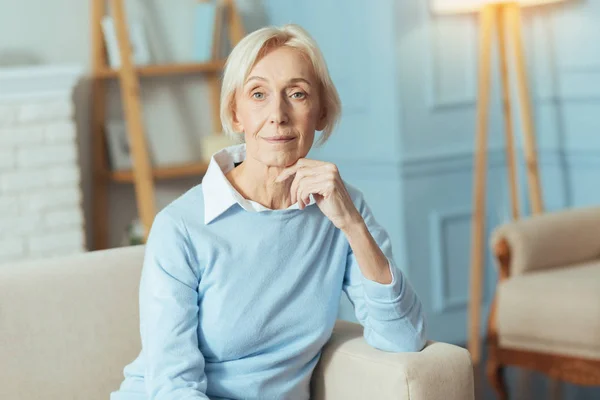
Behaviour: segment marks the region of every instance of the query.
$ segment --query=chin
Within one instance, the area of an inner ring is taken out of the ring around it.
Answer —
[[[296,163],[300,157],[298,157],[292,154],[286,154],[285,156],[279,157],[274,160],[274,164],[273,166],[281,167],[283,168],[288,167]]]
[[[278,152],[274,152],[271,154],[266,155],[266,153],[262,158],[264,163],[271,167],[279,167],[284,168],[292,165],[298,161],[299,157],[296,152],[290,152],[280,151]]]

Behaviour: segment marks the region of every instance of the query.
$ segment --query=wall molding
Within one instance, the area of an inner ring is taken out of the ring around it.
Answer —
[[[401,165],[403,178],[416,178],[424,176],[438,175],[451,172],[472,171],[474,159],[474,153],[472,149],[462,149],[448,150],[409,155],[403,158]],[[563,165],[569,168],[600,168],[600,149],[558,149],[546,148],[538,150],[538,162],[540,166],[559,166]],[[498,147],[493,147],[488,150],[488,168],[504,168],[506,157],[504,148]],[[517,158],[519,163],[524,163],[522,149],[517,149]]]
[[[408,155],[400,159],[375,159],[371,158],[353,159],[331,158],[326,161],[335,163],[341,170],[348,171],[362,179],[381,180],[396,179],[400,177],[408,179],[445,174],[452,172],[472,172],[474,157],[473,150],[464,148],[452,150],[425,152]],[[548,166],[555,167],[565,166],[569,168],[600,168],[600,149],[571,149],[565,150],[548,148],[538,149],[538,162],[540,167]],[[506,155],[504,149],[499,147],[492,147],[488,152],[488,168],[505,168]],[[518,163],[523,163],[522,149],[517,149]]]
[[[441,110],[470,107],[474,107],[476,103],[477,91],[477,37],[476,30],[477,22],[472,16],[468,15],[448,16],[438,17],[432,16],[429,12],[429,2],[422,2],[421,11],[427,16],[427,25],[425,29],[426,41],[426,46],[423,46],[424,53],[425,69],[428,76],[425,83],[426,95],[426,99],[429,110],[433,112]],[[467,51],[467,58],[465,62],[470,68],[465,68],[464,75],[466,84],[463,91],[459,93],[452,93],[449,95],[441,96],[438,89],[440,80],[439,69],[444,67],[440,61],[438,51],[440,40],[435,30],[439,20],[447,21],[459,19],[469,22],[466,29],[470,32],[463,37]]]
[[[540,166],[565,166],[569,168],[600,168],[600,148],[598,149],[542,149],[538,150],[538,160]]]
[[[406,178],[413,178],[423,176],[444,174],[449,172],[472,171],[474,160],[474,153],[473,149],[467,148],[422,153],[408,155],[402,159],[402,175]],[[504,149],[497,147],[491,147],[488,151],[488,168],[504,167],[505,163],[505,156]]]
[[[600,64],[596,60],[586,63],[582,62],[581,58],[561,56],[560,42],[556,40],[561,33],[556,31],[560,26],[561,22],[554,20],[549,12],[543,12],[531,20],[530,24],[526,25],[531,45],[528,50],[533,56],[531,65],[528,69],[529,78],[532,84],[532,94],[534,101],[543,104],[551,102],[591,102],[600,100],[600,96],[596,82],[600,81]],[[550,82],[542,81],[535,78],[541,76],[550,80]],[[545,92],[540,91],[542,87],[551,91]]]
[[[333,163],[337,166],[343,178],[347,175],[363,180],[376,181],[391,181],[398,182],[400,178],[401,166],[400,160],[389,159],[357,158],[347,158],[327,157],[316,155],[314,159]]]
[[[430,253],[432,257],[431,267],[432,285],[431,289],[433,309],[435,313],[442,314],[446,312],[460,310],[466,308],[468,304],[468,290],[463,296],[448,296],[447,291],[447,275],[449,270],[447,255],[444,249],[444,230],[447,225],[457,221],[472,220],[472,210],[469,208],[457,208],[459,209],[435,210],[431,211],[429,215],[430,235]]]

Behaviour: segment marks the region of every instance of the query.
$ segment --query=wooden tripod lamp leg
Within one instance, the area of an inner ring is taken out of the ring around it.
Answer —
[[[490,92],[490,56],[492,36],[497,10],[497,5],[486,5],[481,12],[479,52],[477,118],[475,152],[473,201],[474,213],[472,221],[470,286],[469,309],[469,340],[468,347],[474,364],[478,364],[480,359],[480,316],[484,259],[485,225],[485,197],[487,158],[487,129]]]
[[[91,6],[91,17],[92,25],[91,29],[92,45],[92,65],[94,78],[92,85],[91,118],[91,127],[93,158],[93,194],[91,198],[93,211],[93,247],[88,250],[99,250],[108,248],[108,172],[109,168],[106,153],[106,144],[103,134],[103,129],[106,111],[106,86],[103,80],[97,77],[98,72],[107,66],[101,23],[102,18],[105,14],[105,0],[93,0]]]
[[[531,102],[529,94],[525,59],[520,24],[520,9],[517,3],[506,5],[506,15],[507,29],[515,51],[516,73],[519,102],[522,109],[522,127],[524,138],[524,148],[529,191],[532,211],[533,215],[542,213],[544,208],[542,199],[536,151],[536,144],[532,114]]]
[[[504,118],[504,122],[506,146],[507,166],[509,188],[511,205],[511,213],[513,220],[518,220],[520,213],[519,206],[517,182],[517,174],[514,137],[509,82],[507,54],[505,35],[505,7],[501,6],[500,12],[497,13],[497,21],[496,21],[499,50],[499,56],[501,77],[502,99],[502,103]]]
[[[146,239],[155,215],[155,209],[154,188],[152,172],[143,126],[140,102],[140,90],[138,78],[134,69],[132,53],[128,33],[125,13],[122,0],[111,0],[111,10],[113,14],[120,54],[121,66],[119,73],[122,99],[125,109],[127,130],[130,143],[133,162],[133,173],[139,217],[144,228],[144,236]]]

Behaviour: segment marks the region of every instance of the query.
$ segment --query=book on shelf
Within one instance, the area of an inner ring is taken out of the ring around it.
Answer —
[[[132,19],[128,24],[129,38],[132,49],[133,61],[135,65],[145,65],[150,63],[150,55],[146,38],[141,21],[137,19]],[[114,19],[110,16],[105,16],[102,20],[102,29],[107,51],[108,61],[111,68],[119,68],[121,65],[121,60]]]

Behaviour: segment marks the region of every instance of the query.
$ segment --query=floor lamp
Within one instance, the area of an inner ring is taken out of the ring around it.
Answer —
[[[485,228],[485,203],[487,160],[487,128],[490,93],[491,55],[492,40],[494,33],[497,40],[501,77],[502,103],[505,129],[506,159],[512,218],[517,220],[520,215],[518,195],[514,136],[512,126],[513,121],[512,110],[515,104],[511,104],[509,85],[507,40],[512,47],[515,72],[518,102],[521,112],[521,123],[528,189],[532,215],[543,213],[543,205],[536,152],[536,144],[528,86],[521,28],[520,8],[524,6],[534,6],[558,2],[563,0],[515,0],[511,1],[493,0],[433,0],[433,11],[437,13],[480,13],[477,113],[474,161],[473,212],[471,238],[470,291],[468,317],[468,346],[474,365],[480,362],[480,327],[482,291],[486,241]]]

